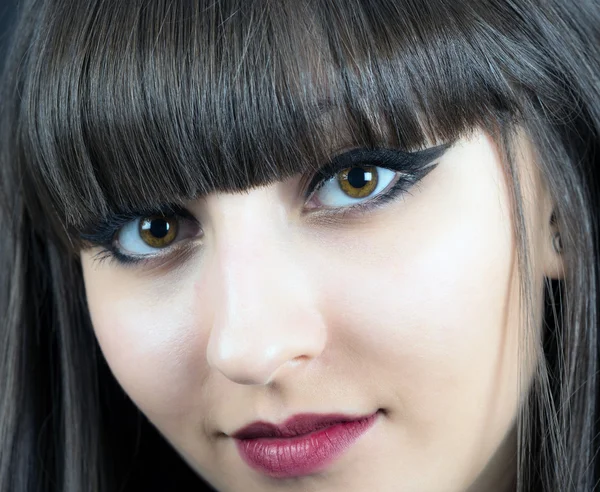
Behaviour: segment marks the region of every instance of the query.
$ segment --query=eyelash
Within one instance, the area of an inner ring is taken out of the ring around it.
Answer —
[[[342,218],[356,214],[365,213],[380,208],[404,195],[437,165],[433,162],[443,154],[449,145],[443,145],[412,153],[386,149],[354,149],[335,158],[316,172],[305,189],[304,198],[308,201],[330,179],[344,169],[360,164],[389,169],[398,173],[394,183],[387,191],[381,192],[373,198],[348,206],[336,208],[325,208],[327,215]],[[133,213],[114,215],[104,222],[81,234],[81,238],[88,243],[103,248],[92,257],[97,264],[116,261],[122,267],[140,266],[154,260],[159,255],[146,255],[138,257],[123,254],[115,245],[115,238],[120,229],[126,224],[141,217],[160,215],[198,222],[186,209],[176,206],[166,206],[161,209],[140,211]]]

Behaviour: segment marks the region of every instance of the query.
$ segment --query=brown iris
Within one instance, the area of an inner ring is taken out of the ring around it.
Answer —
[[[139,229],[140,236],[145,243],[150,246],[156,248],[163,248],[168,246],[177,238],[178,224],[177,219],[173,217],[167,217],[158,215],[141,219]]]
[[[351,198],[363,198],[369,196],[376,189],[378,181],[378,174],[375,166],[355,166],[340,171],[338,175],[338,181],[342,190]]]

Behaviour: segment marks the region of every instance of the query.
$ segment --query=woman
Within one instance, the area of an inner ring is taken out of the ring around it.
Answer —
[[[595,0],[528,0],[162,1],[31,0],[24,2],[5,73],[3,94],[1,283],[0,428],[0,491],[198,490],[203,485],[221,491],[592,491],[597,482],[598,261],[600,118],[600,10]]]

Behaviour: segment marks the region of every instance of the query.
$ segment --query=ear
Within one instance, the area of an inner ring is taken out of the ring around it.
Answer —
[[[564,255],[565,251],[563,235],[559,225],[562,221],[559,220],[557,209],[553,207],[550,213],[544,229],[542,251],[543,265],[544,275],[548,278],[559,280],[564,279]]]

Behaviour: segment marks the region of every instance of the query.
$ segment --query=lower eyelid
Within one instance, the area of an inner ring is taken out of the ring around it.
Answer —
[[[195,248],[194,239],[179,241],[172,246],[165,248],[160,252],[152,254],[136,255],[124,253],[116,248],[110,252],[111,259],[117,261],[119,265],[126,266],[147,266],[152,269],[157,269],[178,261],[182,257],[192,252]]]

